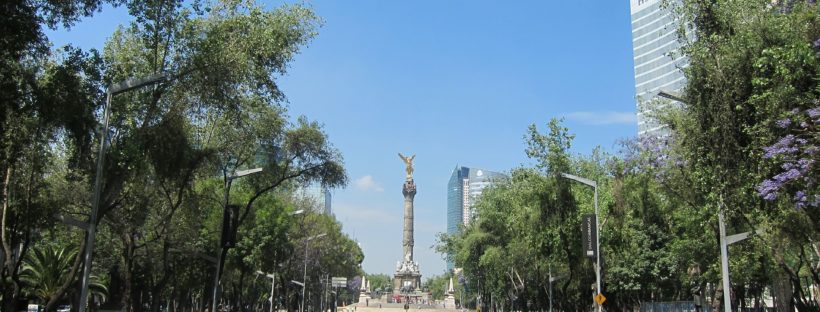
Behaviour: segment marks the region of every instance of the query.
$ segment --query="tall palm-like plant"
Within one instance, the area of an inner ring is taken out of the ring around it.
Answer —
[[[70,283],[74,283],[78,274],[72,274],[72,266],[79,252],[77,248],[73,246],[66,246],[56,247],[50,244],[34,248],[24,261],[23,268],[21,272],[21,281],[28,285],[27,290],[28,295],[33,296],[39,299],[44,303],[50,302],[59,293],[59,289],[70,279]],[[89,289],[92,295],[100,297],[105,300],[107,293],[107,288],[100,281],[98,277],[92,275],[90,278]],[[57,300],[61,300],[71,295],[70,291],[61,295]]]

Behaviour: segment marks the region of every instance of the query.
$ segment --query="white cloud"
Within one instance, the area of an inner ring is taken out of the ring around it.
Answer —
[[[637,122],[636,114],[633,112],[615,112],[611,111],[607,112],[591,112],[579,111],[577,112],[572,112],[565,114],[568,120],[590,125],[602,125],[625,124],[636,124]]]
[[[384,190],[382,186],[377,183],[371,175],[367,175],[362,177],[355,180],[354,184],[357,189],[365,191],[373,190],[379,192],[383,192]]]

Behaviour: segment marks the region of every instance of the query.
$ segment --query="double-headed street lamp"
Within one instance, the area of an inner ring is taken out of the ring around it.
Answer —
[[[271,280],[270,307],[270,312],[273,312],[274,308],[274,300],[275,278],[275,272],[272,274],[265,273],[261,271],[256,271],[257,274],[265,276],[272,279]],[[301,209],[289,214],[291,216],[298,215],[304,213],[304,209]]]
[[[566,274],[558,276],[552,276],[551,264],[550,262],[548,267],[549,269],[549,310],[547,311],[551,312],[553,311],[552,306],[553,308],[553,283],[560,279],[567,277],[567,275]]]
[[[303,274],[302,295],[302,312],[306,312],[305,299],[305,291],[307,284],[307,280],[306,273],[307,269],[308,251],[308,245],[311,240],[316,239],[323,237],[327,235],[325,232],[321,234],[315,235],[307,238],[305,242],[305,249],[304,270]]]
[[[271,283],[270,302],[270,312],[273,312],[274,306],[274,298],[275,278],[275,273],[271,274],[268,274],[261,271],[257,271],[255,272],[259,275],[265,276],[271,279]]]
[[[212,307],[213,311],[217,312],[217,300],[220,280],[224,263],[224,251],[228,242],[235,233],[238,220],[238,212],[232,210],[229,204],[229,194],[232,182],[235,179],[263,171],[263,168],[255,168],[253,169],[238,171],[231,175],[226,175],[225,185],[222,229],[221,234],[221,238],[218,246],[217,261],[213,290]]]
[[[111,100],[114,95],[129,91],[135,89],[159,83],[168,80],[170,76],[161,73],[145,77],[127,80],[117,83],[109,85],[106,91],[106,100],[104,108],[99,152],[97,162],[94,187],[92,201],[92,210],[87,228],[86,246],[84,256],[84,265],[81,283],[80,302],[79,311],[84,312],[86,308],[88,293],[88,287],[92,261],[92,254],[94,248],[97,220],[100,202],[102,181],[102,172],[104,165],[104,159],[107,145]]]
[[[718,216],[719,228],[719,235],[721,259],[721,269],[724,304],[724,312],[731,312],[730,277],[728,259],[728,245],[744,240],[755,234],[760,234],[761,230],[745,232],[727,236],[725,226],[724,208],[722,204],[723,200],[721,196]],[[657,95],[664,98],[679,102],[683,104],[688,104],[681,96],[674,92],[662,90],[657,93]]]
[[[593,187],[594,191],[594,204],[595,214],[596,240],[595,244],[596,254],[596,267],[595,265],[596,276],[597,294],[601,294],[601,284],[600,239],[599,218],[598,199],[597,182],[592,180],[588,179],[565,173],[561,173],[562,177],[576,181],[589,186]],[[602,307],[600,303],[598,306],[598,312],[602,311]]]

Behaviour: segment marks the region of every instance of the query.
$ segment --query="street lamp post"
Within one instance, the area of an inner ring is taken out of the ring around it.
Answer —
[[[661,97],[682,103],[686,103],[680,95],[674,92],[670,91],[660,90],[657,95]]]
[[[308,247],[309,241],[326,236],[326,232],[321,234],[315,235],[307,238],[305,244],[305,253],[304,266],[303,277],[302,300],[302,312],[306,312],[305,301],[305,292],[307,284],[306,273],[307,267]]]
[[[549,312],[552,312],[553,300],[553,291],[552,286],[553,280],[551,268],[551,262],[549,265]]]
[[[108,128],[109,124],[111,100],[114,95],[118,94],[146,86],[162,82],[168,79],[167,74],[155,74],[155,75],[134,79],[127,80],[114,84],[108,86],[106,93],[106,100],[104,108],[99,152],[97,162],[94,187],[92,201],[92,210],[87,229],[86,246],[84,256],[84,261],[83,274],[81,282],[80,302],[79,311],[84,312],[86,308],[88,293],[88,287],[92,261],[92,255],[94,247],[97,221],[101,195],[102,179],[102,173],[108,137]]]
[[[553,276],[551,268],[551,263],[548,264],[549,270],[549,312],[552,312],[553,300],[553,283],[557,280],[568,277],[566,276],[568,275],[564,274],[557,276]]]
[[[561,173],[561,176],[589,186],[593,187],[594,191],[594,201],[596,234],[597,232],[596,238],[596,264],[595,268],[596,274],[596,280],[597,294],[601,294],[601,268],[600,243],[600,237],[601,235],[599,225],[598,193],[597,186],[597,182],[588,179],[565,173]],[[602,311],[602,307],[599,303],[598,307],[598,311],[601,312]]]
[[[729,276],[728,255],[728,245],[744,240],[757,233],[761,233],[761,230],[745,232],[728,236],[726,235],[723,201],[721,196],[718,219],[719,224],[721,263],[722,284],[724,301],[724,312],[731,312],[730,274]],[[685,104],[688,104],[681,96],[673,92],[662,90],[657,94],[659,96]]]
[[[226,239],[226,229],[225,229],[227,218],[229,217],[235,219],[231,221],[235,221],[237,217],[236,213],[232,214],[227,214],[223,213],[223,221],[222,225],[221,238],[218,246],[216,272],[215,271],[212,301],[212,311],[217,312],[217,298],[222,271],[224,264],[224,251],[227,246],[223,246]],[[226,176],[224,202],[223,212],[226,212],[230,209],[229,204],[229,194],[232,182],[235,179],[263,171],[262,167],[253,169],[245,170],[235,172],[233,175]],[[228,231],[234,231],[237,229],[233,228]],[[236,222],[230,222],[230,224],[234,224]]]
[[[275,272],[271,274],[265,273],[261,271],[256,271],[257,274],[265,276],[269,278],[271,278],[271,282],[270,303],[270,312],[274,312],[274,304],[275,276]],[[291,216],[298,215],[304,213],[304,210],[301,209],[289,214]]]
[[[719,222],[721,262],[722,280],[724,303],[724,312],[731,312],[730,277],[728,262],[728,245],[742,241],[754,235],[762,232],[761,229],[736,234],[727,236],[726,233],[724,211],[721,202],[721,207],[719,209]]]
[[[271,282],[270,301],[270,312],[273,312],[274,308],[274,299],[275,279],[275,273],[271,274],[268,274],[261,271],[256,271],[257,274],[265,276],[269,278],[271,278]]]

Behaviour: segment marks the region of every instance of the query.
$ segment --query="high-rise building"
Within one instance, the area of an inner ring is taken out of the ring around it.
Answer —
[[[485,188],[498,180],[507,178],[505,174],[480,169],[457,166],[453,171],[448,183],[447,216],[447,231],[448,235],[453,235],[459,232],[459,225],[467,226],[475,216],[475,209],[474,204],[477,199]],[[448,260],[447,265],[448,270],[453,270],[454,264]]]
[[[685,86],[686,82],[682,68],[688,65],[688,59],[682,56],[680,52],[681,43],[678,39],[678,30],[679,24],[675,15],[670,8],[664,6],[664,0],[630,0],[633,53],[638,129],[639,136],[650,135],[656,135],[663,132],[663,126],[650,117],[653,108],[643,104],[654,99],[660,90],[678,92]]]
[[[331,200],[332,196],[328,188],[316,185],[312,185],[298,188],[294,191],[294,196],[296,200],[300,201],[310,208],[317,212],[327,214],[332,214]]]

